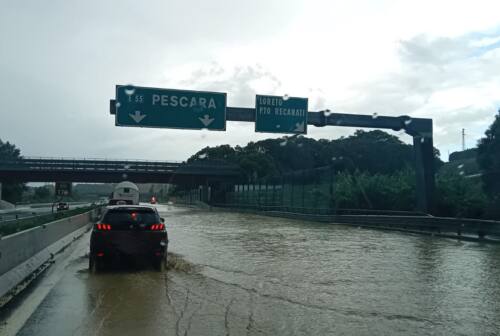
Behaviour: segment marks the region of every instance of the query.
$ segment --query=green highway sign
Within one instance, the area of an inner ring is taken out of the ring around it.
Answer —
[[[116,107],[115,122],[116,126],[142,127],[165,128],[192,129],[226,130],[226,93],[153,88],[122,85],[117,85],[116,90]]]
[[[256,95],[255,124],[255,132],[283,133],[302,134],[307,134],[307,124],[308,102],[307,98],[272,96]]]
[[[69,196],[71,195],[72,183],[70,182],[56,182],[55,185],[55,195],[58,196]]]

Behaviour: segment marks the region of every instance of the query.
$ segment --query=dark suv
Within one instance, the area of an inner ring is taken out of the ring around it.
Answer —
[[[121,206],[108,206],[100,221],[94,225],[91,235],[90,245],[89,268],[93,273],[101,269],[107,261],[116,260],[123,257],[131,257],[151,260],[156,269],[161,271],[165,269],[166,264],[168,241],[168,236],[163,219],[159,215],[155,207],[145,206],[119,205]]]
[[[63,202],[59,202],[57,206],[57,211],[62,211],[69,210],[69,206],[68,203]]]

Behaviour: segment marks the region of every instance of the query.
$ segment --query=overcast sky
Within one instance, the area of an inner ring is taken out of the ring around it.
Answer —
[[[0,13],[0,138],[17,144],[24,155],[37,156],[120,158],[163,160],[183,160],[204,146],[228,143],[243,145],[249,142],[279,135],[255,133],[253,124],[228,122],[226,132],[126,128],[114,126],[114,117],[109,114],[109,99],[114,98],[116,84],[120,84],[227,92],[228,106],[254,107],[256,93],[308,97],[310,110],[329,109],[333,111],[359,114],[402,115],[434,118],[435,143],[446,160],[448,152],[461,149],[461,128],[466,128],[468,147],[473,146],[491,123],[500,105],[500,1],[397,0],[335,1],[212,0],[208,1],[11,1],[3,4]],[[353,129],[336,127],[318,128],[310,126],[307,131],[310,137],[331,139],[352,133]],[[408,143],[410,136],[395,133]]]

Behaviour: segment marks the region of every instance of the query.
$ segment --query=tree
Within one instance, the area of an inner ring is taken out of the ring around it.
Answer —
[[[414,156],[412,146],[404,143],[397,137],[379,130],[367,131],[358,130],[353,135],[333,140],[316,140],[299,135],[287,136],[276,139],[268,139],[256,142],[250,142],[245,147],[224,145],[211,148],[205,147],[190,158],[188,162],[199,160],[224,160],[228,162],[238,164],[245,172],[247,176],[265,177],[287,173],[300,170],[304,170],[333,165],[336,171],[348,171],[352,172],[356,170],[373,174],[391,174],[414,165]],[[440,165],[439,151],[435,148],[436,165]]]
[[[20,201],[22,197],[22,194],[25,189],[25,184],[21,183],[5,182],[2,185],[2,198],[7,201],[14,203]],[[3,142],[0,138],[0,161],[4,161],[13,160],[21,158],[20,151],[12,144],[8,142]]]
[[[40,201],[49,200],[51,195],[49,188],[45,186],[41,186],[43,187],[38,187],[34,189],[34,199],[38,201]]]
[[[500,201],[500,109],[499,113],[495,116],[495,120],[485,133],[485,137],[480,140],[478,146],[478,153],[477,160],[482,172],[483,187],[486,193],[496,202]]]
[[[486,196],[479,183],[474,179],[460,175],[458,171],[443,172],[437,176],[436,193],[436,215],[440,216],[449,217],[484,218],[486,214],[487,202]]]

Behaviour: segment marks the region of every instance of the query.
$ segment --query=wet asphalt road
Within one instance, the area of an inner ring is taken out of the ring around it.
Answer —
[[[170,259],[171,270],[160,273],[148,268],[122,266],[94,276],[87,271],[88,234],[58,256],[55,263],[32,288],[3,313],[0,334],[37,335],[328,335],[495,335],[500,329],[500,246],[463,242],[416,235],[359,229],[354,227],[328,225],[243,214],[209,212],[171,207],[159,206],[170,234],[169,250],[179,255]]]

